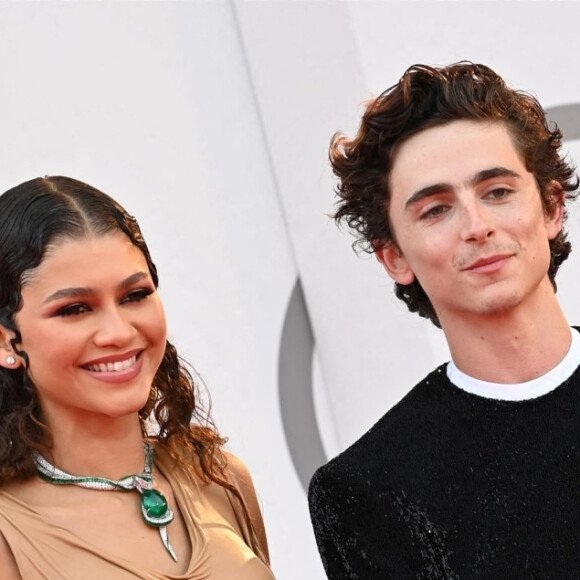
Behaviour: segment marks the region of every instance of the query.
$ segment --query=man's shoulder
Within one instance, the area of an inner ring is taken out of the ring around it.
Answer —
[[[401,465],[401,461],[423,448],[438,430],[447,428],[448,423],[444,418],[449,409],[449,383],[446,373],[446,365],[441,365],[419,382],[409,393],[387,412],[361,437],[343,452],[318,469],[312,481],[321,484],[325,481],[342,481],[343,483],[369,475],[376,469],[382,473],[387,465]]]

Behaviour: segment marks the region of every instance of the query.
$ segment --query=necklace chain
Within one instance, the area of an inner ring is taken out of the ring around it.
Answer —
[[[174,518],[172,510],[168,507],[167,500],[161,492],[154,488],[153,473],[153,465],[155,454],[153,446],[149,442],[144,442],[145,464],[142,473],[128,475],[118,480],[113,480],[103,477],[77,476],[68,473],[51,464],[46,458],[36,451],[33,451],[32,456],[39,476],[47,482],[58,485],[74,485],[88,489],[104,491],[130,491],[137,490],[141,495],[141,510],[143,518],[146,524],[158,528],[164,546],[173,559],[177,562],[177,557],[168,537],[166,526],[172,522]]]

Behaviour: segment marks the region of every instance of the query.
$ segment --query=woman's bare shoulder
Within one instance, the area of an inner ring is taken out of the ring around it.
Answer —
[[[255,496],[255,491],[253,481],[249,469],[240,458],[230,452],[224,451],[224,453],[227,463],[228,469],[234,482],[242,493],[247,492]]]

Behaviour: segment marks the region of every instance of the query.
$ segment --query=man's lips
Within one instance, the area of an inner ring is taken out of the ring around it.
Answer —
[[[494,267],[500,267],[504,261],[510,258],[513,254],[501,254],[488,257],[480,258],[466,267],[461,269],[465,271],[481,270],[494,269]]]

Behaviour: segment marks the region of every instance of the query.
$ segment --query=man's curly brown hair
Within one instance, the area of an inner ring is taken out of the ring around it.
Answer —
[[[509,88],[500,76],[485,65],[461,62],[440,68],[418,64],[408,68],[398,83],[367,104],[358,132],[352,140],[337,132],[331,140],[329,155],[332,167],[339,180],[336,190],[339,199],[335,219],[339,224],[345,222],[358,238],[354,245],[371,254],[389,244],[397,244],[389,219],[390,175],[398,147],[409,138],[426,129],[444,125],[457,120],[469,120],[500,123],[506,126],[526,167],[535,177],[546,214],[551,215],[554,207],[554,180],[560,184],[562,193],[570,200],[577,195],[578,182],[574,167],[561,155],[562,133],[555,124],[549,123],[539,102],[530,94]],[[431,320],[439,328],[439,319],[428,297],[417,279],[410,285],[395,284],[396,295],[407,304],[409,310]],[[568,256],[572,248],[563,229],[556,238],[550,241],[551,258],[548,273],[552,286],[556,289],[555,276],[559,267]]]

